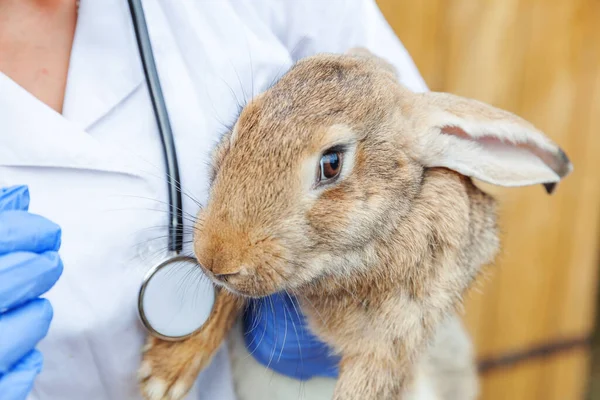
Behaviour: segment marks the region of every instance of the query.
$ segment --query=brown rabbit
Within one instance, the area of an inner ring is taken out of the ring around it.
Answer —
[[[199,213],[194,248],[200,265],[221,290],[214,314],[202,332],[184,342],[170,343],[149,339],[140,373],[144,393],[148,399],[181,399],[223,340],[244,298],[265,296],[285,290],[298,297],[312,331],[341,355],[340,375],[333,394],[336,400],[407,399],[424,358],[436,360],[429,347],[443,332],[446,321],[452,320],[464,294],[484,264],[492,262],[499,247],[494,199],[476,187],[470,178],[505,186],[544,184],[549,192],[573,169],[564,152],[529,123],[512,114],[473,100],[442,93],[414,93],[401,86],[390,64],[363,51],[348,55],[318,55],[301,60],[276,84],[245,107],[232,131],[224,136],[215,152],[213,178],[208,206]],[[439,398],[464,399],[459,394]]]

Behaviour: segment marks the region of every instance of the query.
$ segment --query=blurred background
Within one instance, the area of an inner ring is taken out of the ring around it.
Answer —
[[[518,399],[568,400],[573,399],[600,399],[600,336],[595,329],[597,296],[600,205],[600,0],[377,0],[380,8],[414,59],[431,90],[449,92],[478,99],[513,112],[530,121],[561,145],[573,162],[575,169],[553,196],[547,196],[541,186],[521,189],[500,189],[486,186],[500,201],[503,250],[495,265],[490,267],[468,296],[464,318],[474,340],[481,366],[483,400]]]

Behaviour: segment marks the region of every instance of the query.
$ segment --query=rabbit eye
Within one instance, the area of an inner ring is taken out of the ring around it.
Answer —
[[[319,182],[322,183],[333,180],[338,177],[340,173],[342,168],[343,154],[341,151],[334,150],[330,150],[323,154],[321,158],[319,166]]]

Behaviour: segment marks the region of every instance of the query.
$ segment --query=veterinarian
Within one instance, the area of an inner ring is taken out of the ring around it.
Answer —
[[[161,145],[126,0],[0,0],[0,400],[121,400],[142,398],[136,376],[146,335],[137,315],[137,294],[144,275],[167,250],[167,190]],[[372,0],[306,0],[302,1],[258,0],[183,1],[145,0],[143,5],[175,140],[184,195],[183,203],[186,225],[184,251],[192,255],[192,218],[207,195],[211,149],[221,134],[234,122],[240,106],[269,86],[299,58],[321,52],[341,53],[360,45],[388,59],[397,67],[402,83],[419,92],[427,88],[407,53]],[[236,398],[225,347],[201,374],[186,399],[228,400]]]

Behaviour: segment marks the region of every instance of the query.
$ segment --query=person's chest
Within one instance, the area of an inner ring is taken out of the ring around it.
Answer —
[[[81,4],[79,19],[72,52],[63,115],[47,107],[5,76],[0,76],[0,186],[28,184],[32,195],[31,211],[42,214],[58,223],[64,231],[61,252],[65,266],[64,274],[47,296],[54,306],[55,316],[49,335],[40,345],[45,357],[45,367],[34,388],[31,399],[137,399],[136,371],[145,334],[138,319],[136,304],[139,287],[147,270],[163,257],[167,249],[168,199],[162,147],[145,81],[126,2],[114,0],[99,2],[83,0]],[[207,196],[210,153],[222,133],[234,122],[240,106],[264,89],[291,65],[289,54],[261,21],[244,19],[228,2],[181,2],[145,1],[144,5],[157,65],[174,135],[183,193],[185,251],[190,255],[194,215]],[[233,395],[227,373],[209,375],[202,378],[205,386],[201,393],[195,388],[189,398],[229,399]],[[222,358],[216,371],[227,367]]]

